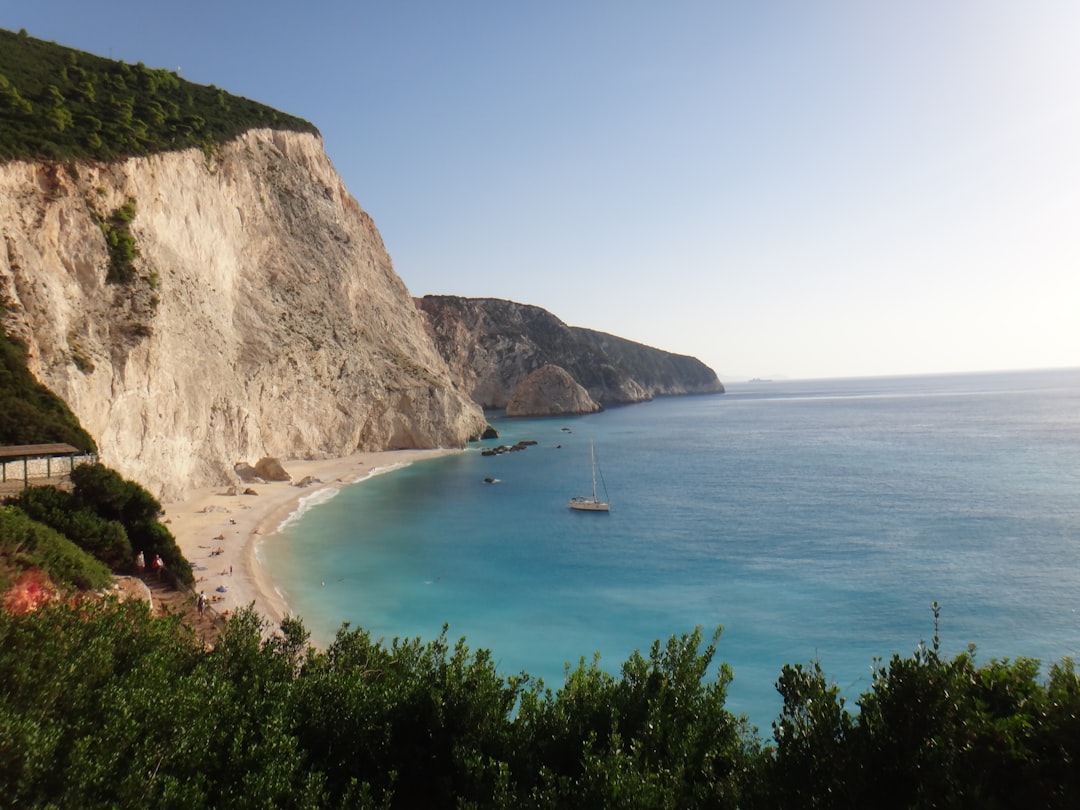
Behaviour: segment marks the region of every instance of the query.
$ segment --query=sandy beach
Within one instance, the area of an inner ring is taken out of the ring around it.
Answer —
[[[300,505],[301,500],[328,488],[339,488],[362,479],[414,462],[462,451],[454,449],[433,449],[358,453],[344,458],[282,461],[282,465],[295,483],[310,476],[319,482],[301,487],[289,482],[256,483],[248,485],[256,494],[231,494],[227,485],[195,490],[182,502],[163,504],[165,521],[194,570],[197,590],[204,592],[209,603],[220,613],[227,614],[254,602],[255,610],[276,627],[290,610],[269,576],[259,564],[256,554],[258,543],[273,533]]]

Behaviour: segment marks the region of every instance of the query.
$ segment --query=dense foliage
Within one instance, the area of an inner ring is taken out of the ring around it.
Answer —
[[[213,651],[204,651],[172,621],[151,618],[143,603],[54,604],[33,615],[0,615],[0,806],[111,807],[498,807],[533,808],[1076,807],[1079,801],[1080,680],[1068,662],[1053,668],[1046,684],[1038,682],[1035,663],[1023,659],[976,666],[971,652],[947,660],[935,647],[880,665],[858,715],[849,714],[818,666],[785,668],[777,685],[786,702],[769,745],[723,707],[729,671],[711,666],[717,639],[703,648],[699,632],[654,644],[648,655],[632,655],[616,677],[582,661],[555,693],[524,676],[500,676],[490,654],[445,640],[375,642],[364,632],[343,627],[326,651],[312,649],[300,621],[288,620],[273,634],[248,610],[237,613]]]
[[[1080,680],[1070,659],[1050,668],[1047,684],[1038,683],[1039,661],[1023,658],[976,665],[974,647],[952,659],[941,656],[936,629],[932,646],[921,645],[909,659],[895,654],[887,665],[876,665],[870,691],[860,698],[858,716],[847,712],[835,686],[826,681],[818,664],[809,668],[785,666],[777,687],[784,698],[783,714],[774,727],[777,749],[766,774],[779,804],[790,807],[875,808],[1063,808],[1080,806]]]
[[[160,554],[169,571],[181,582],[189,585],[194,582],[190,564],[184,557],[171,533],[159,520],[161,504],[142,487],[101,464],[86,464],[76,467],[71,474],[74,491],[70,493],[47,487],[30,488],[8,500],[27,515],[61,533],[81,548],[116,570],[130,569],[135,554],[141,551],[147,561]]]
[[[25,347],[0,328],[0,445],[13,445],[47,443],[66,443],[88,452],[96,452],[96,445],[93,439],[80,425],[64,401],[35,380],[27,368]],[[0,307],[0,318],[4,314]]]
[[[316,132],[310,123],[211,86],[204,86],[183,80],[175,72],[115,61],[30,37],[24,32],[0,31],[0,159],[94,159],[103,160],[192,147],[208,150],[254,127]]]
[[[81,549],[60,532],[32,519],[16,506],[0,507],[0,555],[5,563],[0,566],[0,591],[5,591],[10,584],[10,572],[33,569],[45,571],[52,582],[70,589],[86,590],[104,588],[113,582],[109,568],[89,553]]]

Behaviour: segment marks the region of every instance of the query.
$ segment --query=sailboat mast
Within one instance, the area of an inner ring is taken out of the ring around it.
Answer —
[[[596,487],[596,476],[595,453],[593,442],[591,440],[590,445],[591,466],[592,474],[592,498],[595,502],[597,498]]]
[[[602,501],[598,499],[597,490],[597,468],[594,442],[590,440],[590,452],[592,483],[592,497],[574,497],[570,499],[569,505],[571,509],[596,512],[608,512],[611,508],[606,500]],[[605,486],[604,484],[606,498],[606,483]],[[601,473],[601,483],[603,478]]]

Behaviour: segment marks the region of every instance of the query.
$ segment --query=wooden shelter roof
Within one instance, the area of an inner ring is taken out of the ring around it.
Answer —
[[[71,445],[62,443],[47,444],[21,445],[0,446],[0,460],[22,458],[40,458],[56,456],[66,456],[82,454],[81,450]]]

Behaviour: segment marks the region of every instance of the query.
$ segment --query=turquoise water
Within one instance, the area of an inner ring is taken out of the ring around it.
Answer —
[[[290,604],[320,644],[328,642],[344,620],[382,637],[434,637],[447,622],[451,638],[489,649],[507,674],[523,670],[561,686],[565,663],[600,652],[602,665],[614,672],[631,651],[696,627],[725,627],[717,656],[735,670],[727,706],[766,730],[781,708],[774,686],[783,664],[817,660],[851,698],[868,688],[874,658],[908,653],[933,634],[931,602],[941,603],[941,644],[951,654],[976,642],[980,658],[1030,656],[1051,662],[1080,652],[1080,370],[930,377],[732,384],[724,395],[664,399],[587,416],[549,419],[492,419],[503,437],[486,445],[536,439],[539,445],[518,453],[483,458],[477,450],[416,464],[354,485],[308,511],[262,547],[260,554]],[[594,442],[612,508],[611,514],[571,512],[567,498],[590,492],[589,443]]]

